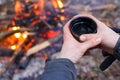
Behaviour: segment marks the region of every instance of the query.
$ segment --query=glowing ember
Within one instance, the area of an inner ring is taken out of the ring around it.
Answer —
[[[64,6],[61,0],[57,0],[57,1],[59,8],[63,8]]]
[[[29,0],[25,0],[26,3],[30,1]]]
[[[14,26],[16,27],[12,27],[12,30],[19,30],[21,28],[18,26]]]
[[[65,20],[65,16],[60,16],[61,21],[62,20]]]
[[[21,2],[18,0],[17,0],[15,6],[15,10],[16,14],[18,14],[22,13],[23,6]]]
[[[21,37],[21,33],[16,33],[14,35],[16,38],[20,38]]]
[[[22,34],[22,36],[25,40],[27,38],[27,34]]]
[[[38,3],[38,5],[40,9],[42,15],[44,15],[44,9],[45,1],[43,0],[39,0]]]
[[[12,25],[15,26],[16,25],[15,21],[12,20]]]
[[[61,11],[62,13],[66,11],[64,10],[63,8]]]
[[[64,5],[61,0],[51,0],[54,7],[57,8],[63,8],[64,6]]]
[[[52,4],[53,4],[54,8],[58,8],[58,4],[57,4],[56,0],[51,0]]]
[[[15,50],[16,49],[16,45],[14,45],[10,47],[12,48],[10,49]]]

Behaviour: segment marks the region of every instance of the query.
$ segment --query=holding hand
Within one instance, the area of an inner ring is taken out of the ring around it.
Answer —
[[[102,37],[101,36],[97,36],[87,39],[83,42],[81,43],[79,42],[75,39],[74,38],[71,33],[69,29],[70,24],[71,20],[64,26],[64,34],[63,38],[64,36],[64,41],[61,52],[59,56],[59,58],[66,58],[70,60],[74,63],[76,63],[79,59],[82,55],[83,56],[86,51],[91,48],[96,46],[101,43],[102,39]],[[74,16],[73,20],[75,18]]]
[[[84,35],[80,36],[80,40],[83,41],[83,42],[98,36],[101,36],[102,37],[102,41],[99,47],[104,50],[108,52],[109,53],[113,54],[113,49],[115,46],[119,38],[119,34],[118,34],[105,25],[105,24],[98,20],[94,17],[91,15],[87,15],[89,14],[85,15],[81,14],[83,15],[77,15],[80,16],[85,16],[90,18],[94,20],[97,24],[97,33],[95,34],[82,34]]]

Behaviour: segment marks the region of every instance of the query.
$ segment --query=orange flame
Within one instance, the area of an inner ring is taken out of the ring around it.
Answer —
[[[34,10],[34,12],[36,15],[40,15],[40,12],[38,4],[34,4],[33,6]]]
[[[12,30],[19,30],[21,28],[19,26],[16,26],[12,27]]]
[[[63,2],[60,0],[51,0],[52,4],[53,4],[54,8],[63,8],[64,6]]]
[[[10,47],[12,48],[10,49],[15,50],[16,49],[16,45],[14,45]]]
[[[28,50],[33,44],[35,41],[33,38],[25,47],[24,45],[24,50]]]
[[[15,13],[18,14],[22,13],[23,6],[21,2],[18,0],[17,0],[15,6]]]
[[[41,13],[41,15],[44,15],[44,10],[45,0],[39,0],[38,3],[39,9]]]
[[[57,4],[56,0],[51,0],[52,4],[53,4],[54,8],[58,8],[58,4]]]
[[[57,0],[57,1],[59,8],[63,8],[64,6],[64,5],[61,0]]]
[[[22,34],[22,36],[25,40],[28,36],[26,34]]]
[[[14,35],[16,38],[20,38],[21,37],[21,33],[16,33]]]
[[[31,23],[34,25],[40,22],[39,20],[35,20]]]
[[[44,9],[45,1],[43,0],[39,0],[37,4],[36,2],[33,6],[34,10],[34,12],[36,15],[40,15],[44,16]]]
[[[38,5],[36,4],[35,3],[33,7],[35,8],[33,9],[38,9]]]
[[[61,21],[62,20],[65,20],[65,16],[60,16]]]
[[[14,20],[11,21],[13,22],[11,22],[14,27],[16,24]]]
[[[26,3],[30,2],[28,1],[30,0],[25,0]]]

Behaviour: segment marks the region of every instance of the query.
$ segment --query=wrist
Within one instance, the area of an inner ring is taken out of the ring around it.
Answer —
[[[66,53],[60,52],[60,53],[57,58],[57,59],[64,58],[69,60],[73,62],[73,63],[77,63],[81,56],[82,58],[82,55],[77,55],[79,54],[74,52],[72,53]],[[75,54],[76,54],[76,55],[75,56]]]

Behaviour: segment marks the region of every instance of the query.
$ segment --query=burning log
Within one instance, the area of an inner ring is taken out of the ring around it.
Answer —
[[[36,53],[37,52],[49,46],[54,42],[61,38],[62,36],[62,34],[59,35],[54,38],[49,40],[47,40],[41,43],[36,45],[28,50],[26,53],[26,57]]]
[[[8,64],[6,65],[5,70],[4,69],[1,73],[0,71],[0,76],[4,76],[2,77],[6,76],[10,78],[11,78],[12,75],[13,77],[14,71],[17,67],[18,66],[21,59],[24,55],[25,52],[32,46],[33,46],[35,41],[34,41],[32,37],[30,38],[26,38],[28,39],[24,42],[20,44],[19,48],[14,51],[14,53],[10,59]],[[8,68],[12,68],[10,67],[14,66],[13,70],[9,72],[11,73],[12,71],[12,74],[8,74],[6,71],[10,69]]]
[[[23,56],[18,65],[19,68],[22,69],[26,69],[26,68],[28,65],[30,61],[33,57],[33,55],[29,55],[31,56],[25,57]]]
[[[27,66],[33,55],[37,52],[44,49],[49,46],[56,41],[62,37],[62,34],[61,34],[57,36],[52,39],[48,40],[47,40],[36,45],[28,50],[27,51],[25,55],[23,57],[19,65],[19,68],[25,69]],[[46,56],[45,59],[47,59]],[[46,55],[47,57],[47,54]]]
[[[4,48],[0,48],[0,56],[12,56],[14,51],[9,49]]]
[[[47,33],[47,31],[53,29],[53,26],[56,27],[58,23],[58,21],[62,23],[62,21],[55,10],[54,10],[54,7],[52,6],[53,8],[48,11],[49,16],[47,16],[47,13],[44,13],[45,12],[44,8],[47,10],[47,9],[44,7],[45,5],[44,5],[44,1],[42,1],[42,5],[41,6],[38,6],[38,4],[40,4],[40,2],[39,3],[37,3],[37,7],[36,7],[36,3],[31,3],[31,2],[29,2],[29,0],[25,0],[26,2],[23,4],[21,2],[18,1],[18,2],[16,2],[16,6],[15,6],[15,13],[17,14],[14,16],[14,18],[12,19],[12,21],[11,21],[11,25],[9,26],[11,29],[13,26],[27,27],[27,28],[21,28],[19,30],[7,31],[6,34],[5,33],[0,34],[0,40],[2,40],[3,38],[8,37],[10,35],[14,34],[14,33],[17,33],[17,32],[24,32],[24,31],[33,31],[33,32],[36,32],[39,33],[39,35],[44,35],[44,33]],[[3,75],[4,74],[4,75],[7,75],[9,77],[13,76],[14,73],[14,71],[16,68],[22,68],[25,69],[27,66],[35,53],[51,45],[55,40],[59,40],[57,39],[58,37],[61,38],[62,36],[61,34],[58,36],[54,38],[53,39],[47,40],[33,47],[33,48],[30,48],[32,46],[34,45],[34,42],[30,42],[31,39],[28,39],[28,37],[24,39],[26,40],[24,43],[19,44],[19,48],[13,49],[15,50],[14,53],[10,59],[8,65],[6,65],[6,67],[5,67],[7,69],[3,70],[3,72],[2,73],[0,73],[0,75]],[[12,65],[14,67],[13,70],[11,71],[12,73],[11,74],[7,75],[7,72],[6,71],[8,71],[11,68]],[[54,14],[51,14],[52,13],[52,9],[55,11],[55,13],[53,12]],[[26,42],[28,40],[28,45],[26,44]],[[63,8],[60,5],[59,8]],[[46,31],[44,31],[44,28],[46,29]],[[46,15],[46,18],[43,18]],[[31,36],[28,36],[31,37],[33,39],[33,36],[32,37]],[[27,7],[23,7],[23,5]],[[35,38],[37,35],[35,35]],[[40,11],[38,10],[41,9]],[[39,11],[38,13],[37,11]],[[40,11],[42,11],[41,13]],[[51,13],[49,14],[49,12]],[[48,18],[50,19],[48,20]],[[55,18],[57,18],[56,20]],[[53,30],[53,32],[55,31]],[[41,33],[43,31],[43,33]],[[58,0],[61,1],[61,0]],[[21,13],[23,13],[21,14]],[[44,14],[46,14],[44,15]],[[51,21],[49,22],[49,21]],[[28,29],[28,28],[30,28]],[[17,39],[19,39],[17,38]],[[48,55],[46,54],[46,55]],[[40,0],[41,1],[41,0]],[[59,2],[60,3],[60,2]],[[62,3],[61,3],[62,4]],[[17,8],[18,8],[18,9]],[[42,8],[42,9],[41,8]],[[51,12],[50,11],[51,11]],[[42,12],[43,12],[43,13]],[[47,17],[48,17],[48,18]],[[46,18],[47,18],[47,19]],[[51,22],[52,22],[52,23]],[[53,22],[54,22],[54,23]],[[53,23],[53,24],[52,23]],[[38,29],[39,28],[39,29]],[[41,31],[41,32],[40,32]],[[48,33],[49,34],[49,33]],[[29,49],[30,48],[30,49]],[[25,53],[26,53],[26,54]],[[5,74],[4,74],[5,73]]]
[[[23,46],[20,46],[20,48],[16,50],[15,49],[14,55],[10,58],[9,62],[5,67],[5,68],[1,73],[0,71],[0,76],[3,76],[4,78],[4,74],[6,76],[5,72],[9,69],[9,66],[10,68],[12,64],[13,65],[14,60],[16,57],[21,51]],[[9,74],[7,74],[7,77],[9,77]],[[11,72],[14,73],[14,71]],[[10,75],[10,77],[11,77],[11,76]]]
[[[23,32],[27,30],[29,31],[31,29],[24,28],[22,28],[19,30],[8,31],[0,33],[0,40],[1,40],[15,33],[19,32]]]
[[[52,26],[45,21],[46,20],[40,19],[49,29],[52,29]]]

